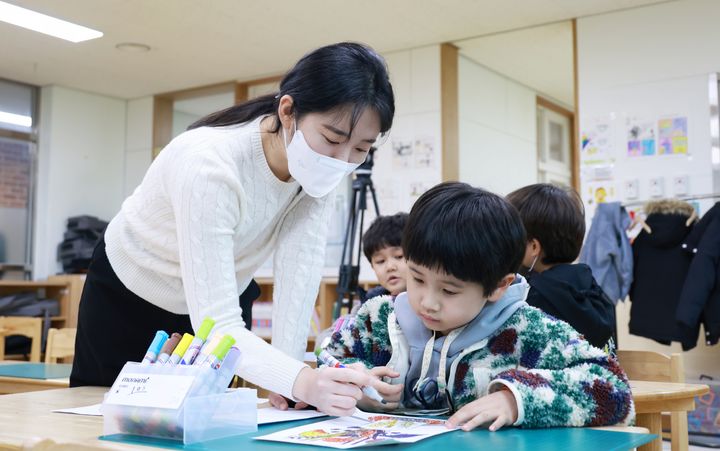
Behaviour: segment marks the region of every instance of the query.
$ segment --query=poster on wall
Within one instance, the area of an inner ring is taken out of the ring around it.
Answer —
[[[412,139],[392,139],[392,166],[396,169],[406,169],[412,167],[413,157],[413,143]]]
[[[633,119],[628,119],[627,134],[627,153],[628,157],[652,156],[656,155],[656,137],[654,127],[654,123],[650,121],[641,121]]]
[[[611,180],[605,181],[592,181],[583,183],[583,201],[587,207],[596,207],[597,204],[609,202],[617,201],[617,191],[615,182]]]
[[[430,136],[424,136],[415,139],[415,142],[413,152],[415,159],[415,167],[419,169],[435,169],[435,152],[434,137]]]
[[[658,155],[688,155],[688,134],[687,117],[677,116],[679,117],[661,118],[658,122]]]
[[[581,161],[583,165],[596,164],[605,164],[609,161],[614,159],[612,154],[611,141],[611,130],[610,121],[599,119],[581,133]]]

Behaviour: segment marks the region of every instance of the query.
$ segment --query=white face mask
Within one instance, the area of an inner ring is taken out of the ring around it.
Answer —
[[[302,133],[297,127],[291,142],[287,145],[286,133],[283,127],[283,140],[286,146],[288,162],[288,167],[290,174],[311,197],[320,198],[328,194],[338,186],[344,177],[357,168],[361,163],[354,164],[326,156],[316,152],[309,146]]]

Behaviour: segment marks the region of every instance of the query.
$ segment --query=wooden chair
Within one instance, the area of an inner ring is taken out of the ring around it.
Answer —
[[[0,318],[0,361],[5,359],[5,336],[18,335],[25,336],[31,339],[31,343],[30,362],[40,362],[40,354],[42,335],[42,318],[32,317],[19,317],[5,316]]]
[[[58,359],[73,359],[75,348],[75,341],[77,330],[76,328],[61,328],[63,329],[50,328],[48,332],[45,356],[45,363],[58,363]]]
[[[681,353],[674,353],[670,356],[655,352],[649,351],[618,350],[617,355],[620,365],[631,380],[685,383],[683,357]],[[687,451],[689,446],[688,439],[688,421],[686,412],[671,412],[670,417],[670,434],[672,451]]]

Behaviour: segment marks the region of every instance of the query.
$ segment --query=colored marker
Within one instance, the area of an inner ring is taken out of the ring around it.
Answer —
[[[180,341],[182,337],[179,333],[172,333],[172,334],[162,347],[161,352],[156,361],[156,364],[162,365],[166,363],[169,359],[171,354],[177,345]]]
[[[224,335],[217,346],[210,354],[202,365],[206,367],[210,367],[217,370],[220,366],[226,355],[236,340],[232,336],[228,335]]]
[[[169,359],[166,363],[168,365],[176,365],[179,363],[190,344],[193,341],[194,337],[192,334],[185,333],[180,341],[173,351]]]
[[[222,335],[219,333],[215,333],[202,347],[198,356],[194,359],[193,365],[200,365],[207,359],[210,354],[220,342]]]
[[[154,363],[158,356],[162,347],[168,338],[168,334],[164,331],[157,331],[155,336],[153,340],[148,348],[144,357],[141,363],[142,366],[148,365]]]
[[[198,355],[203,344],[206,341],[209,334],[215,324],[214,320],[210,318],[205,318],[202,323],[193,341],[191,342],[180,363],[182,365],[192,365]]]
[[[339,368],[347,368],[339,361],[326,350],[322,349],[316,349],[315,354],[322,363],[330,367]],[[366,386],[361,388],[362,392],[370,398],[384,404],[386,403],[385,401],[375,388],[371,386]]]

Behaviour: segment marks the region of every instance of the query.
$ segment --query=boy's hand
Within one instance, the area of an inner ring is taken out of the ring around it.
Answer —
[[[485,396],[465,405],[447,420],[448,427],[455,427],[462,426],[463,431],[469,431],[481,425],[492,423],[489,427],[489,431],[495,431],[506,425],[511,425],[517,421],[518,414],[517,403],[514,396],[510,390],[506,389],[501,390]]]
[[[372,385],[378,392],[385,401],[385,403],[381,403],[364,395],[358,402],[358,409],[369,411],[391,411],[397,409],[400,400],[402,396],[403,384],[392,385],[382,381],[382,377],[388,377],[392,378],[399,377],[399,373],[387,366],[381,366],[368,369],[361,363],[348,364],[348,367],[369,373],[376,378]]]

